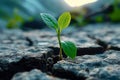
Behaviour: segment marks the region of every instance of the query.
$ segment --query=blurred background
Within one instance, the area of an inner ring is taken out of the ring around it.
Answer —
[[[120,21],[120,0],[0,0],[0,29],[8,28],[11,29],[17,28],[26,29],[37,29],[44,28],[45,24],[42,21],[40,17],[40,13],[49,13],[56,17],[57,18],[62,12],[69,11],[71,12],[72,18],[71,25],[73,25],[77,27],[81,27],[89,24],[100,23],[109,23],[107,22],[114,23],[119,23]]]

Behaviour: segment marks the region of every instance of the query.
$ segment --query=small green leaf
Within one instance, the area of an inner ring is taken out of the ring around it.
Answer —
[[[63,50],[66,55],[73,59],[76,57],[77,49],[74,43],[73,43],[69,41],[63,41],[61,42],[62,48]]]
[[[51,15],[46,13],[42,13],[40,14],[42,19],[48,27],[49,27],[56,30],[58,29],[58,25],[57,20]]]
[[[61,15],[58,20],[58,26],[60,27],[60,31],[61,31],[65,28],[67,28],[70,23],[71,19],[71,16],[69,12],[65,12],[62,14]]]

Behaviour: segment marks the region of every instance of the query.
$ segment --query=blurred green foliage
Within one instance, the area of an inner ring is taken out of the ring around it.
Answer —
[[[18,14],[19,12],[16,8],[13,13],[13,16],[12,17],[8,19],[7,28],[11,29],[15,28],[19,28],[24,21],[24,18],[21,18],[23,17]]]
[[[32,24],[43,24],[41,23],[40,22],[40,15],[39,17],[40,12],[44,12],[52,14],[56,17],[61,13],[67,9],[69,8],[64,3],[64,1],[62,0],[0,0],[0,23],[3,23],[1,24],[0,25],[0,29],[2,24],[2,26],[3,28],[7,26],[7,28],[17,28],[21,27],[21,25],[24,27],[24,24],[28,23],[25,26],[28,27]],[[34,23],[35,20],[38,23]],[[18,10],[16,13],[16,9]],[[53,4],[55,5],[50,5]]]
[[[81,12],[79,8],[77,12],[77,10],[73,11],[71,11],[72,17],[72,21],[75,25],[79,26],[83,26],[88,24],[91,23],[95,23],[110,22],[116,22],[114,23],[119,22],[120,22],[120,15],[119,17],[120,13],[120,0],[114,0],[114,2],[107,7],[103,8],[104,6],[100,8],[102,9],[101,10],[97,12],[92,13],[94,14],[89,14],[91,13],[89,9],[90,8],[84,8],[83,6],[83,10],[82,8]],[[106,7],[107,4],[105,4]]]
[[[30,12],[31,9],[29,4],[33,5],[32,6],[32,7],[36,6],[36,4],[31,2],[32,1],[24,0],[0,0],[0,20],[1,22],[0,23],[4,22],[5,24],[4,25],[0,24],[0,28],[1,26],[1,25],[5,27],[6,25],[6,28],[12,29],[13,28],[21,28],[21,26],[25,21],[29,21],[33,20],[33,19],[36,15],[35,16],[31,13],[33,12]]]
[[[96,22],[100,23],[104,21],[103,17],[101,16],[97,16],[96,18]]]
[[[114,0],[114,5],[113,3],[114,8],[113,6],[114,10],[112,13],[108,14],[112,22],[120,22],[120,15],[119,17],[120,13],[120,9],[119,4],[120,6],[120,0]]]
[[[31,20],[38,19],[38,21],[40,17],[38,17],[39,13],[41,12],[48,11],[49,13],[49,8],[48,10],[47,8],[43,6],[43,3],[47,5],[49,5],[49,1],[48,3],[43,1],[44,0],[34,0],[36,1],[28,0],[0,0],[0,23],[4,22],[6,24],[2,26],[6,26],[6,27],[11,29],[12,28],[21,28],[21,26],[24,22],[29,21],[33,21]],[[89,17],[87,17],[85,16],[90,14],[89,8],[88,10],[86,9],[82,9],[79,13],[80,9],[78,9],[78,13],[76,15],[76,11],[71,11],[72,19],[72,24],[80,26],[82,26],[86,25],[90,23],[99,23],[111,21],[112,22],[120,22],[120,15],[119,17],[120,11],[120,0],[114,0],[113,4],[110,4],[111,7],[112,5],[113,11],[111,12],[106,13],[104,12],[100,13],[96,15],[93,15]],[[53,8],[57,13],[57,9],[58,10],[60,9],[55,8],[49,6],[48,8],[50,7],[50,8],[51,13]],[[0,26],[2,25],[1,23]]]

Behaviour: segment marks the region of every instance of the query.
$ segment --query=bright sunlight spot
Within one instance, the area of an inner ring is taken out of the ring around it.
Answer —
[[[90,3],[96,2],[98,0],[64,0],[69,6],[73,7],[77,7]]]

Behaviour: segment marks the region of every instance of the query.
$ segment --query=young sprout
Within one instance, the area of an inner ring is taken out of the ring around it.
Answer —
[[[64,52],[67,56],[68,56],[73,59],[76,57],[77,49],[74,43],[73,43],[69,41],[61,41],[61,40],[60,36],[63,29],[67,28],[70,23],[71,19],[71,16],[69,12],[66,12],[62,13],[58,19],[58,21],[51,15],[46,13],[42,13],[40,14],[42,19],[48,27],[49,27],[55,30],[57,34],[58,43],[59,43],[60,50],[59,55],[61,61],[63,57],[62,54],[62,48]]]

